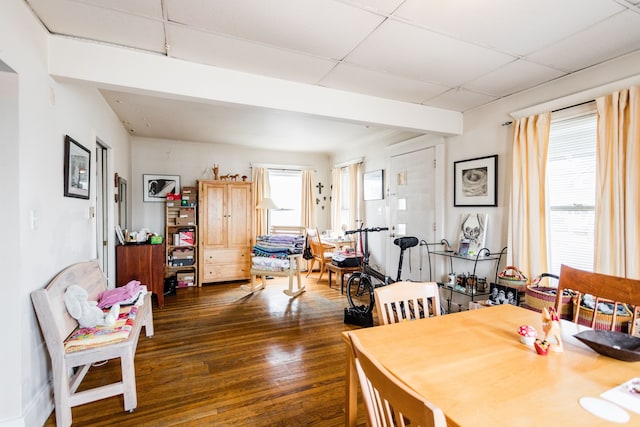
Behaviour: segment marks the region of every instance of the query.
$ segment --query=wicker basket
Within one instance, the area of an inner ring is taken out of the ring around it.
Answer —
[[[619,314],[616,315],[614,331],[628,333],[630,329],[629,324],[633,318],[632,313],[625,304],[618,304],[625,308],[626,315]],[[593,328],[596,330],[611,330],[611,326],[613,314],[606,314],[598,311],[596,315],[596,321]],[[577,323],[583,325],[591,327],[593,313],[593,309],[583,306],[580,307]],[[575,305],[577,304],[578,298],[573,298],[573,309],[575,309]]]
[[[545,286],[541,286],[542,280],[546,278],[552,278],[557,280],[559,276],[549,273],[543,273],[533,279],[531,283],[527,288],[525,292],[525,300],[523,307],[537,312],[541,312],[543,308],[555,307],[555,303],[557,292],[557,288],[550,283]],[[572,314],[572,305],[571,298],[572,294],[568,291],[564,291],[559,316],[563,319],[570,319]]]
[[[503,271],[498,274],[498,284],[510,287],[516,288],[526,286],[528,280],[526,276],[516,267],[512,266],[507,266]]]

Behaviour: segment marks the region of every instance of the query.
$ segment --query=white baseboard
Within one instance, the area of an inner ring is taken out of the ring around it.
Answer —
[[[23,419],[23,424],[19,424],[24,427],[29,426],[43,426],[46,421],[53,411],[54,407],[54,404],[51,385],[49,382],[43,387],[39,391],[29,403],[25,409]],[[3,424],[2,427],[6,427]]]

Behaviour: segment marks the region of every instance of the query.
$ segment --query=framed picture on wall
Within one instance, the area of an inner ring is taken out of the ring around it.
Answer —
[[[471,207],[486,206],[497,206],[497,169],[498,155],[490,156],[459,161],[454,162],[454,206],[459,207],[467,206]]]
[[[364,200],[379,200],[383,199],[383,184],[383,170],[375,170],[377,171],[368,172],[364,174],[363,183],[363,196]]]
[[[89,199],[90,185],[90,160],[91,154],[89,150],[80,144],[68,135],[65,136],[64,161],[64,196],[85,199]]]
[[[161,175],[143,174],[143,188],[144,202],[162,202],[166,201],[166,196],[169,194],[179,194],[181,190],[180,183],[180,176],[174,175]]]

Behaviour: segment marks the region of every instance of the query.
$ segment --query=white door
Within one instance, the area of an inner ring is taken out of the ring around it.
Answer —
[[[406,153],[390,156],[390,171],[388,179],[389,227],[390,240],[387,250],[387,274],[396,280],[398,268],[400,248],[392,243],[395,238],[405,236],[414,236],[420,241],[435,242],[436,182],[435,147],[429,147]],[[420,246],[405,250],[401,279],[418,281],[422,280],[420,276]]]

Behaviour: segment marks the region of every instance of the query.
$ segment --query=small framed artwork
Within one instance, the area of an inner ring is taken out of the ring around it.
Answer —
[[[383,199],[383,170],[375,170],[377,171],[368,172],[364,174],[363,185],[363,194],[364,200],[379,200]]]
[[[90,168],[91,152],[68,135],[65,135],[64,165],[64,196],[85,199],[89,199],[90,185]]]
[[[143,195],[144,193],[143,202],[165,202],[167,194],[180,194],[180,176],[174,175],[161,175],[143,174]]]
[[[490,156],[454,162],[454,206],[467,206],[471,207],[486,206],[497,206],[497,169],[498,155]]]
[[[509,304],[514,305],[519,305],[520,294],[518,290],[514,288],[494,283],[490,283],[490,295],[488,301],[493,305]]]

